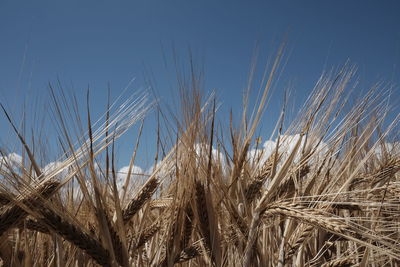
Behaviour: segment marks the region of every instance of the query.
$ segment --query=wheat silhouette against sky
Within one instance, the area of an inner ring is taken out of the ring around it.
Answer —
[[[398,266],[400,261],[399,223],[400,161],[399,121],[400,5],[397,1],[245,1],[133,1],[127,2],[83,1],[1,1],[0,9],[0,266],[348,266]]]

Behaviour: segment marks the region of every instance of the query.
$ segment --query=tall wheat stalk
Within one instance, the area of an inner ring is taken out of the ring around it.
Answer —
[[[62,154],[54,169],[44,170],[40,165],[44,149],[21,132],[3,106],[4,113],[27,155],[22,162],[16,163],[6,153],[9,149],[1,148],[0,169],[0,258],[4,265],[23,266],[172,266],[365,266],[398,265],[400,258],[400,201],[400,149],[398,125],[399,115],[388,123],[384,120],[390,111],[385,93],[373,88],[363,97],[350,103],[350,90],[355,70],[349,65],[321,76],[304,105],[292,121],[287,122],[287,106],[291,99],[286,97],[270,141],[268,149],[260,144],[261,137],[255,136],[261,124],[267,123],[265,115],[283,55],[283,46],[272,63],[253,110],[250,95],[244,97],[243,113],[237,125],[232,114],[229,122],[220,121],[215,93],[203,100],[202,78],[192,69],[190,79],[179,79],[181,110],[170,118],[160,106],[158,113],[155,164],[148,173],[142,174],[147,179],[139,185],[132,176],[144,123],[139,127],[139,134],[125,179],[120,183],[115,164],[116,156],[114,145],[120,136],[148,113],[152,106],[146,94],[129,97],[119,105],[108,102],[105,115],[96,122],[91,121],[90,106],[87,100],[87,125],[83,127],[76,99],[68,100],[63,91],[50,90]],[[77,127],[71,127],[71,118]]]

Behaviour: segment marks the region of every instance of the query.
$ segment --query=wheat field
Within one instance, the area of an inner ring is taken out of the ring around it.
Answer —
[[[7,148],[1,148],[0,175],[0,256],[3,266],[289,266],[400,266],[400,149],[398,125],[399,115],[392,116],[388,102],[390,91],[376,86],[355,100],[351,97],[354,68],[347,65],[340,70],[323,73],[306,101],[292,121],[287,121],[287,101],[283,103],[279,117],[270,120],[276,122],[275,130],[266,137],[257,136],[260,123],[266,123],[273,82],[278,73],[279,55],[271,67],[253,109],[244,96],[243,115],[237,119],[231,114],[230,121],[220,121],[219,116],[219,100],[214,94],[204,97],[200,84],[194,76],[189,84],[180,89],[181,116],[174,118],[160,116],[161,120],[175,120],[167,138],[161,138],[161,132],[153,142],[157,151],[152,170],[142,175],[143,183],[134,178],[134,163],[139,154],[133,149],[131,163],[121,182],[115,166],[114,142],[134,125],[139,123],[158,107],[146,93],[127,98],[113,113],[109,108],[98,122],[92,123],[89,104],[85,113],[69,116],[75,110],[67,99],[60,98],[52,88],[53,107],[60,134],[58,138],[63,149],[57,165],[46,169],[41,166],[41,154],[26,137],[3,106],[4,113],[24,149],[22,162],[13,161]],[[80,123],[79,116],[87,121],[80,137],[75,139],[67,123]],[[134,147],[140,146],[140,137]]]

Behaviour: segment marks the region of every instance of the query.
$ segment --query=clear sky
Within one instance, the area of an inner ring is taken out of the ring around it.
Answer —
[[[137,77],[131,89],[146,88],[149,84],[146,80],[151,78],[153,87],[162,101],[171,102],[176,79],[173,49],[180,63],[187,66],[188,50],[192,51],[195,61],[205,69],[205,93],[215,89],[220,101],[223,105],[221,119],[228,118],[226,111],[240,105],[243,88],[245,87],[252,55],[258,42],[260,67],[261,72],[268,56],[273,56],[277,47],[283,40],[287,40],[286,63],[278,90],[291,83],[298,104],[302,102],[324,69],[341,66],[348,59],[358,66],[361,89],[378,81],[392,82],[398,85],[400,81],[400,1],[339,0],[333,1],[233,1],[148,0],[144,1],[63,1],[59,0],[39,1],[1,0],[0,5],[0,101],[4,103],[18,121],[21,113],[19,108],[24,101],[30,103],[47,94],[49,82],[56,83],[58,78],[66,88],[73,88],[78,96],[83,96],[88,84],[92,91],[93,115],[98,116],[105,108],[107,83],[111,84],[112,96],[116,98],[130,79]],[[143,142],[142,156],[138,164],[144,167],[150,164],[148,158],[153,155],[155,145],[155,124],[151,121],[152,127],[147,127]],[[118,148],[120,166],[127,164],[132,145],[128,146],[123,145]],[[10,132],[0,132],[1,145],[6,144]],[[277,104],[281,102],[278,92],[271,108],[278,113]],[[133,134],[121,140],[125,143],[134,144]],[[0,124],[2,129],[9,128],[1,115]],[[398,99],[400,94],[397,86],[394,95]],[[266,130],[271,126],[266,122],[262,122]]]

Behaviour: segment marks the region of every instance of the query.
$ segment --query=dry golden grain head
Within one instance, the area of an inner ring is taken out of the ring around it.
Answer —
[[[400,161],[399,145],[388,139],[395,136],[399,118],[389,125],[383,121],[388,111],[379,90],[372,91],[358,101],[351,101],[345,90],[354,75],[354,68],[348,65],[338,72],[328,73],[320,78],[297,116],[287,113],[291,99],[286,99],[269,142],[273,144],[272,149],[261,143],[261,137],[254,138],[262,125],[270,122],[271,118],[262,116],[268,109],[275,74],[279,72],[279,63],[283,55],[281,50],[252,109],[250,96],[245,96],[243,112],[237,123],[232,112],[229,123],[219,120],[218,101],[213,93],[206,99],[202,97],[201,81],[196,75],[191,82],[182,79],[180,112],[171,118],[160,108],[158,115],[155,164],[147,181],[141,187],[130,182],[135,159],[139,157],[139,136],[130,160],[128,175],[123,186],[123,192],[119,192],[114,142],[149,110],[144,94],[137,99],[127,98],[114,114],[109,103],[104,124],[92,124],[90,110],[86,113],[88,133],[78,124],[81,134],[74,139],[66,117],[73,117],[77,106],[70,107],[64,96],[51,91],[59,132],[63,133],[59,138],[63,156],[53,170],[42,171],[40,155],[47,155],[36,144],[48,144],[37,135],[31,145],[6,111],[7,116],[27,156],[20,165],[0,165],[0,257],[6,265],[18,264],[48,266],[56,264],[68,266],[268,266],[303,266],[396,265],[400,259],[399,227]]]
[[[125,223],[129,221],[143,206],[152,196],[156,190],[160,182],[159,181],[156,177],[151,177],[142,188],[135,198],[133,198],[128,205],[126,209],[123,210],[123,219]]]
[[[64,218],[53,211],[48,209],[44,209],[40,211],[43,217],[43,222],[55,232],[70,242],[84,251],[89,255],[99,264],[103,266],[111,266],[111,263],[109,253],[102,245],[99,241],[89,235],[82,229],[78,226],[72,223],[65,220]]]

